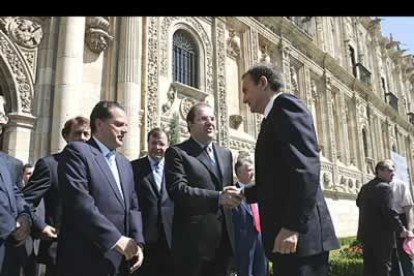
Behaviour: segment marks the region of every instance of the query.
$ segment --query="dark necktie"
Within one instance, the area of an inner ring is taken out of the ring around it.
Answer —
[[[261,123],[261,128],[262,130],[266,122],[266,118],[264,117]]]

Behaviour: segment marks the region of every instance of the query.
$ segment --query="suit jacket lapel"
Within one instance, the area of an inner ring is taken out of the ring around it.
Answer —
[[[118,170],[120,181],[121,188],[123,193],[124,199],[123,201],[125,205],[124,206],[128,211],[129,209],[129,201],[127,200],[125,200],[125,198],[130,192],[128,188],[127,190],[127,181],[126,176],[127,178],[127,173],[126,169],[124,165],[120,160],[119,155],[120,154],[116,153],[116,162]]]
[[[225,159],[224,152],[224,151],[219,148],[215,143],[212,144],[214,153],[215,151],[216,156],[216,160],[219,176],[221,187],[222,185],[222,181],[224,174],[226,171],[224,167],[224,165],[222,161]]]
[[[220,183],[220,178],[217,174],[216,169],[215,171],[212,167],[211,161],[206,152],[202,150],[201,150],[200,154],[197,157],[197,158],[209,171],[212,175],[216,183],[216,184]],[[217,163],[217,160],[216,161]]]
[[[92,146],[92,152],[95,156],[95,160],[100,168],[102,172],[105,176],[112,189],[116,196],[116,197],[122,206],[125,207],[125,205],[118,188],[116,182],[116,181],[109,166],[106,161],[105,158],[99,149],[98,145],[96,144],[92,138],[87,142]]]
[[[161,203],[165,202],[168,198],[168,193],[166,189],[165,179],[164,175],[163,177],[161,189]]]
[[[207,154],[201,147],[194,139],[190,138],[188,141],[188,144],[190,148],[189,151],[190,152],[192,156],[196,157],[207,169],[213,177],[213,181],[218,189],[219,189],[220,183],[219,185],[220,180],[219,176],[218,176],[213,168],[210,160]]]
[[[160,194],[158,190],[158,186],[157,185],[153,174],[151,165],[148,156],[146,159],[146,165],[145,172],[147,172],[146,175],[147,180],[150,184],[150,186],[153,192],[157,198],[161,195]]]

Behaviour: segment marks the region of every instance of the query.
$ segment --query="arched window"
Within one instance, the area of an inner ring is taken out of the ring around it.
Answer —
[[[174,82],[179,82],[193,87],[198,88],[198,65],[199,67],[198,61],[199,55],[197,47],[193,37],[185,30],[177,30],[173,36],[173,58],[172,62],[173,70],[173,78]]]

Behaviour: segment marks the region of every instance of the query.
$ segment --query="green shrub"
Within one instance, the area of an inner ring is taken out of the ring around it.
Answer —
[[[342,240],[343,244],[341,248],[330,252],[330,257],[328,271],[328,276],[362,276],[363,271],[363,267],[362,246],[359,241],[355,240],[355,238],[348,238]]]
[[[341,246],[341,247],[346,245],[350,245],[351,243],[356,241],[356,237],[354,236],[350,236],[352,237],[346,237],[338,238],[339,242]]]
[[[362,276],[363,274],[363,260],[358,258],[332,258],[329,262],[328,272],[328,276]]]

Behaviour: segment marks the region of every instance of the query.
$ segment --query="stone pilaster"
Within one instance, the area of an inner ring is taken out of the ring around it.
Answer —
[[[125,138],[121,151],[130,160],[138,158],[140,150],[140,132],[139,113],[141,105],[141,87],[140,83],[141,79],[141,44],[142,40],[141,25],[141,17],[122,17],[121,22],[119,44],[118,74],[117,89],[117,100],[125,109],[128,119],[128,132]]]
[[[36,127],[32,136],[32,151],[31,158],[35,160],[49,154],[50,148],[52,114],[51,108],[53,99],[52,94],[54,87],[54,82],[53,78],[55,69],[54,62],[56,57],[57,37],[59,31],[58,26],[58,18],[51,17],[48,25],[44,32],[44,36],[42,42],[39,46],[38,53],[37,76],[36,80],[33,110],[34,115],[37,117],[36,123]]]
[[[52,153],[61,151],[65,145],[65,141],[60,135],[62,127],[67,120],[78,115],[79,111],[80,91],[82,91],[83,61],[85,29],[85,17],[61,17],[59,25],[59,36],[57,57],[56,66],[56,74],[54,95],[53,114],[51,147],[50,149]]]

